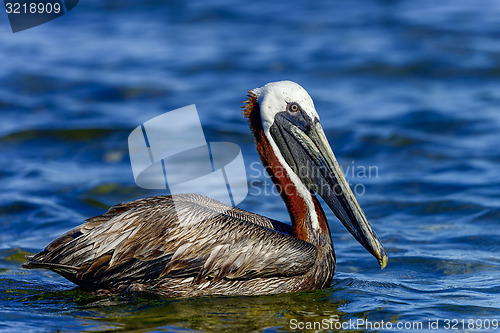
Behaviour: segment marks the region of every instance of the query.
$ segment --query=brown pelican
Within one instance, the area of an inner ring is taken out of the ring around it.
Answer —
[[[263,87],[248,91],[243,112],[255,137],[256,147],[263,163],[285,202],[291,219],[290,225],[220,203],[207,197],[193,194],[155,196],[113,206],[103,215],[90,218],[83,224],[67,232],[49,244],[41,253],[27,257],[30,261],[23,266],[27,268],[46,268],[58,273],[87,291],[117,293],[128,291],[142,291],[182,297],[209,295],[256,295],[281,293],[329,287],[334,274],[335,258],[330,231],[324,212],[315,194],[319,194],[349,231],[378,261],[383,269],[388,262],[382,245],[355,198],[340,169],[321,126],[312,99],[300,85],[289,81],[268,83]]]

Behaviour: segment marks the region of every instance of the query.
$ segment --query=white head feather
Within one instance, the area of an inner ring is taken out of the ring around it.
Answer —
[[[275,115],[279,112],[286,111],[288,103],[297,102],[301,108],[312,120],[316,119],[320,120],[315,108],[312,99],[304,88],[295,82],[289,81],[279,81],[275,82],[269,83],[262,87],[253,89],[252,91],[257,97],[261,112],[261,116],[265,133],[268,134],[270,128],[274,122]]]

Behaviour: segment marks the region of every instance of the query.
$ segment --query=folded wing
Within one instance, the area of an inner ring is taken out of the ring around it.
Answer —
[[[158,279],[193,277],[193,284],[207,280],[214,281],[222,279],[247,279],[259,277],[293,276],[306,273],[313,265],[317,256],[316,247],[293,236],[288,225],[226,205],[203,196],[195,195],[176,195],[152,197],[114,206],[103,215],[89,219],[86,223],[68,232],[52,242],[45,250],[32,257],[25,267],[31,268],[38,267],[49,268],[80,285],[104,286],[129,280],[148,282]]]

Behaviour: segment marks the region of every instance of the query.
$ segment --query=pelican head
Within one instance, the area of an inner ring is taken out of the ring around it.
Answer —
[[[340,168],[320,123],[320,118],[308,93],[299,84],[289,81],[267,83],[264,87],[254,89],[250,93],[254,95],[260,108],[260,117],[262,121],[262,129],[277,158],[287,172],[298,191],[306,202],[311,202],[312,191],[321,196],[333,212],[357,241],[365,247],[378,261],[383,269],[387,263],[387,256],[381,243],[352,192]],[[312,228],[319,228],[317,220],[313,216],[312,221]]]

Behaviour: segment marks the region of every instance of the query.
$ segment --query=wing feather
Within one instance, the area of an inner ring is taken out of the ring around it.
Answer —
[[[236,279],[248,279],[258,277],[291,276],[306,273],[313,265],[317,256],[317,250],[313,245],[292,236],[288,225],[229,206],[200,195],[176,195],[152,197],[114,206],[101,216],[88,219],[86,223],[68,232],[52,242],[46,249],[32,258],[32,262],[51,264],[50,270],[58,265],[78,268],[73,281],[77,283],[82,280],[96,284],[103,284],[126,280],[147,281],[160,278],[180,278],[193,277],[194,284],[205,280]]]

